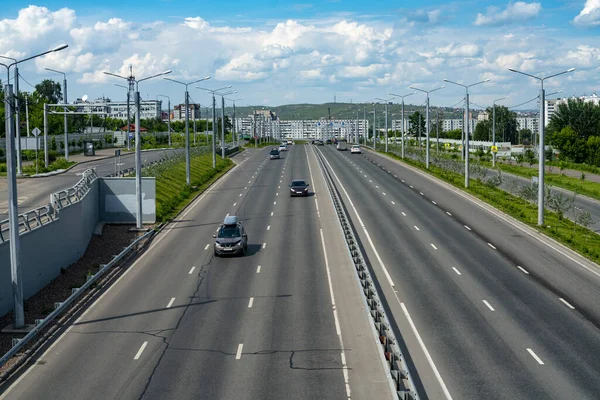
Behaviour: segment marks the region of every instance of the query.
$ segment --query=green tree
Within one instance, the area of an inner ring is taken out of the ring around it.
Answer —
[[[444,133],[444,137],[449,139],[460,140],[462,137],[462,130],[460,129],[456,129],[445,132]]]
[[[533,134],[531,130],[526,128],[518,130],[518,143],[529,145],[532,143]]]
[[[566,126],[561,129],[561,131],[553,134],[552,139],[553,144],[559,150],[561,155],[560,158],[570,160],[577,163],[581,163],[585,161],[587,155],[586,140],[580,138],[571,126]]]
[[[570,99],[565,103],[559,104],[548,124],[548,132],[552,141],[555,133],[561,132],[567,126],[572,128],[578,138],[586,139],[589,137],[597,134],[600,130],[600,105],[596,106],[591,102],[585,102],[580,99]]]
[[[425,117],[419,111],[415,111],[413,114],[409,115],[409,134],[414,135],[412,136],[418,137],[420,131],[421,136],[424,137],[426,132],[425,129]]]
[[[490,120],[485,120],[478,122],[475,128],[475,132],[473,134],[473,139],[477,141],[487,141],[491,139],[491,131],[492,125]]]
[[[59,83],[49,79],[45,79],[40,83],[35,86],[35,90],[45,101],[49,103],[56,104],[62,99],[61,85]]]

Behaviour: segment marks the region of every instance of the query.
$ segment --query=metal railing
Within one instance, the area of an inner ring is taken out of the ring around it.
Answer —
[[[355,233],[339,195],[323,159],[323,154],[319,151],[315,151],[332,199],[336,213],[340,222],[349,251],[355,266],[356,273],[363,291],[363,296],[370,312],[375,329],[379,337],[381,349],[384,353],[387,366],[394,384],[394,388],[398,399],[405,400],[418,400],[415,384],[413,380],[392,328],[381,301],[375,283],[367,266],[366,259],[356,239]]]
[[[91,189],[93,183],[98,177],[95,167],[85,171],[80,181],[70,188],[56,192],[50,195],[50,206],[53,210],[57,211],[65,207],[81,201]]]
[[[33,338],[61,314],[83,293],[92,285],[109,269],[125,258],[141,241],[154,235],[157,231],[153,229],[138,238],[128,246],[120,253],[111,260],[108,264],[102,265],[96,274],[90,276],[84,284],[78,288],[73,288],[72,293],[65,301],[55,303],[55,310],[43,319],[36,320],[36,326],[28,333],[23,338],[13,339],[14,345],[11,349],[0,358],[0,367],[2,367],[8,360],[14,356]]]

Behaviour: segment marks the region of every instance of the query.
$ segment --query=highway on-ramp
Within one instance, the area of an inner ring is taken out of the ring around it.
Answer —
[[[594,399],[600,392],[600,308],[600,271],[598,267],[549,240],[542,238],[501,215],[489,212],[454,189],[449,189],[435,183],[424,174],[369,151],[361,155],[339,152],[330,146],[316,147],[332,170],[336,184],[386,298],[395,320],[430,398],[479,399]]]
[[[34,356],[27,370],[16,376],[3,387],[1,399],[132,399],[392,399],[390,387],[372,328],[362,301],[353,266],[320,171],[309,146],[292,146],[282,160],[268,160],[268,150],[246,151],[236,158],[240,163],[155,238],[150,248],[57,339]],[[212,235],[226,214],[239,216],[249,235],[249,253],[243,257],[213,257]],[[297,178],[309,180],[313,194],[307,197],[289,198],[288,183]]]

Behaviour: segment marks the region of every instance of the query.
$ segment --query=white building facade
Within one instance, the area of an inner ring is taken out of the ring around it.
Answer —
[[[96,113],[103,112],[108,112],[107,117],[111,118],[120,119],[125,121],[127,118],[127,101],[104,101],[107,99],[98,99],[91,101],[83,101],[79,99],[74,103],[78,108],[78,112],[92,112]],[[162,101],[158,100],[140,100],[140,106],[141,110],[140,117],[142,119],[152,119],[161,117]],[[133,121],[135,117],[135,103],[132,98],[129,105],[131,121]]]

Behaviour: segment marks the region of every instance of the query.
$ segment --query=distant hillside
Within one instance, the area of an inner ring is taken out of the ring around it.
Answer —
[[[323,104],[290,104],[271,107],[267,106],[248,106],[242,107],[236,106],[236,117],[243,117],[252,114],[254,110],[265,109],[269,109],[274,112],[283,120],[298,120],[307,119],[312,120],[328,117],[328,109],[330,109],[331,119],[356,119],[358,109],[360,119],[364,118],[364,104],[348,103],[327,103]],[[439,107],[440,118],[461,118],[462,113],[462,109],[452,109],[445,107]],[[389,119],[401,119],[401,104],[390,104],[388,107]],[[425,107],[405,103],[405,117],[417,110],[425,114]],[[377,118],[383,122],[385,104],[379,104],[376,106],[377,112]],[[372,120],[373,104],[367,104],[367,118]],[[430,116],[432,119],[436,117],[437,107],[430,107]],[[232,107],[226,107],[226,113],[230,114],[232,111]]]

